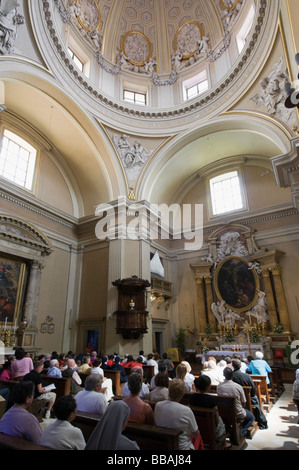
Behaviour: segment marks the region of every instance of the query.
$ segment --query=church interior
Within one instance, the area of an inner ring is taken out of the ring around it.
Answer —
[[[52,0],[0,0],[0,339],[6,355],[21,346],[32,356],[51,353],[83,352],[89,344],[94,350],[121,356],[167,352],[175,362],[185,357],[197,370],[210,355],[222,357],[227,350],[246,356],[260,350],[269,364],[281,368],[284,382],[293,383],[298,362],[296,352],[299,335],[298,267],[299,263],[299,74],[299,1],[295,0]]]

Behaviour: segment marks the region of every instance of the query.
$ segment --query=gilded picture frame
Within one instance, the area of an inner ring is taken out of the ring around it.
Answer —
[[[91,25],[88,22],[89,19],[94,20],[94,15],[90,15],[90,18],[88,18],[88,14],[85,19],[81,14],[76,16],[77,20],[82,28],[88,33],[92,33],[101,29],[101,25],[102,21],[101,15],[100,8],[96,1],[97,0],[93,0],[94,9],[97,11],[98,16],[98,20],[96,25],[92,28],[88,27]],[[81,11],[82,9],[85,14],[87,10],[87,4],[85,4],[85,0],[75,0],[76,5],[81,7]]]
[[[255,269],[250,269],[249,263],[247,259],[235,256],[231,256],[224,259],[216,268],[214,279],[214,284],[216,295],[220,301],[224,300],[227,307],[237,312],[242,312],[250,310],[256,302],[258,297],[258,291],[260,288],[260,281]]]
[[[195,47],[193,51],[186,53],[186,51],[181,51],[179,47],[179,37],[183,29],[187,27],[188,25],[192,25],[197,27],[200,33],[201,38],[205,35],[203,27],[199,22],[195,20],[191,20],[181,25],[177,31],[174,40],[174,49],[175,51],[179,50],[182,54],[182,59],[186,60],[193,56],[196,52],[198,48],[198,45],[194,46]]]
[[[123,35],[121,42],[121,49],[123,53],[126,57],[129,62],[133,65],[140,67],[144,65],[148,62],[152,55],[152,47],[150,42],[148,38],[142,33],[140,31],[132,30],[133,31],[129,31]],[[130,36],[134,37],[139,36],[142,41],[147,45],[147,49],[148,49],[147,55],[144,59],[139,61],[134,58],[130,57],[129,51],[128,51],[126,47],[126,43]]]
[[[239,0],[235,0],[235,3],[229,8],[226,7],[223,0],[220,0],[220,4],[221,8],[223,11],[228,9],[230,11],[234,11],[237,6],[239,2]]]
[[[7,326],[13,326],[18,320],[21,308],[21,304],[23,295],[26,271],[26,263],[22,260],[5,255],[0,253],[0,322],[6,322]]]

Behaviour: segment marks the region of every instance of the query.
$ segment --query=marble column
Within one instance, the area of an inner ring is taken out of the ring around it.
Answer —
[[[31,265],[26,298],[24,306],[24,314],[26,318],[29,327],[36,327],[37,319],[37,314],[39,298],[41,277],[41,273],[43,268],[42,262],[37,260],[33,260]]]
[[[289,318],[287,305],[283,287],[281,279],[280,271],[280,267],[276,265],[276,267],[271,269],[275,288],[275,292],[278,306],[279,312],[280,321],[283,327],[285,333],[289,333],[291,330]]]
[[[200,333],[204,333],[205,328],[206,324],[206,320],[205,299],[204,278],[202,277],[196,277],[197,290],[198,310],[198,315],[199,331]]]
[[[277,322],[278,320],[275,302],[272,286],[270,278],[270,269],[262,269],[262,275],[264,283],[264,290],[266,294],[266,296],[268,307],[268,312],[269,320],[271,328],[272,329]]]

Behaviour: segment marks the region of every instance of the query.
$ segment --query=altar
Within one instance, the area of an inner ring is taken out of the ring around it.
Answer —
[[[196,355],[196,358],[200,358],[202,364],[207,361],[208,361],[210,357],[216,357],[217,362],[226,357],[233,357],[235,354],[243,358],[247,358],[250,354],[254,356],[256,351],[264,352],[262,344],[254,344],[250,345],[250,351],[248,345],[234,345],[222,344],[219,349],[215,350],[210,350]]]

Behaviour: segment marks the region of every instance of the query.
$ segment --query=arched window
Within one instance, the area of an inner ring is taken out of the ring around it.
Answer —
[[[232,171],[227,173],[219,175],[210,179],[210,189],[212,208],[212,212],[214,216],[223,214],[234,211],[245,209],[245,199],[244,195],[240,176],[238,171]]]
[[[28,190],[32,190],[36,160],[37,150],[26,141],[12,132],[6,129],[4,129],[1,146],[0,159],[0,176]]]

